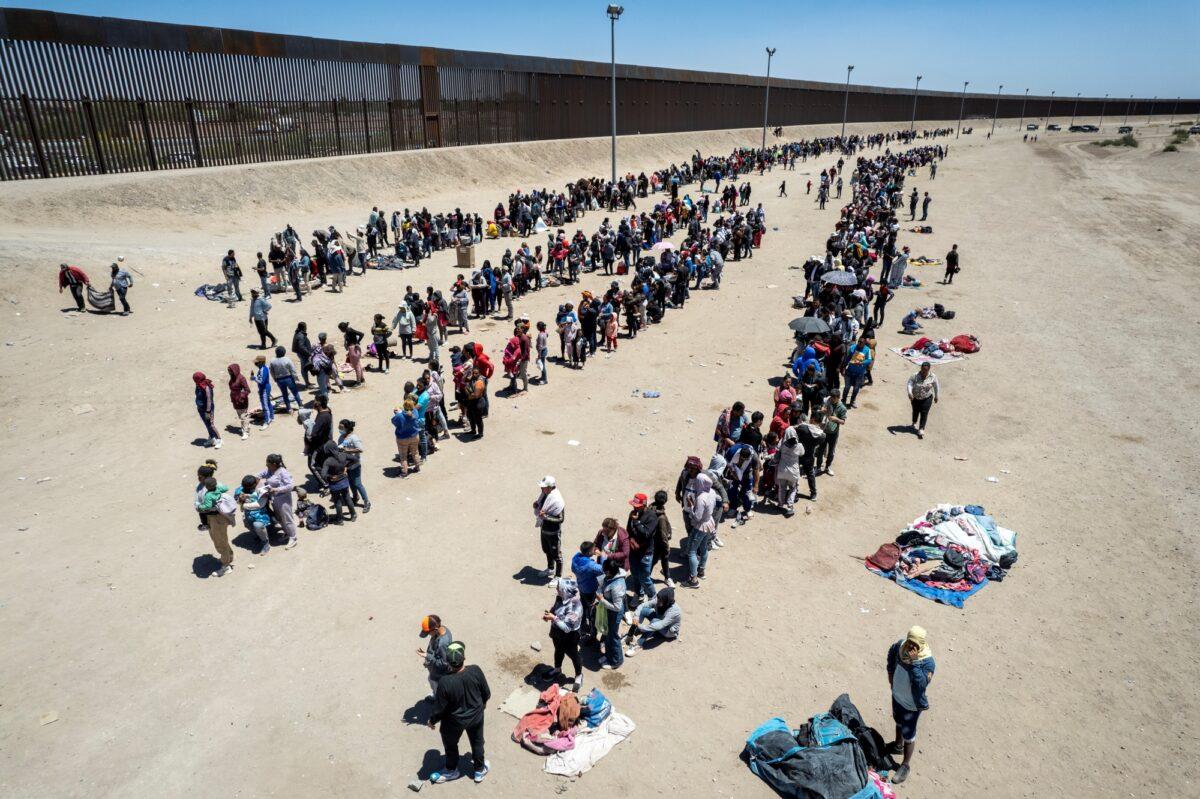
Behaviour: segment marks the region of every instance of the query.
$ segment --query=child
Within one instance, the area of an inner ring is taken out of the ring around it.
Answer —
[[[540,376],[539,383],[544,386],[548,381],[547,372],[548,342],[547,327],[545,321],[539,321],[536,326],[537,330],[536,342],[537,364],[540,370]]]
[[[266,555],[271,549],[268,532],[271,519],[266,509],[269,499],[257,490],[258,478],[253,475],[247,475],[242,478],[241,484],[235,491],[234,495],[243,512],[244,521],[247,529],[255,533],[262,543],[258,555]]]
[[[609,352],[615,351],[618,347],[617,335],[618,329],[617,318],[610,303],[606,303],[602,312],[602,318],[605,318],[603,331],[605,340],[605,349]]]

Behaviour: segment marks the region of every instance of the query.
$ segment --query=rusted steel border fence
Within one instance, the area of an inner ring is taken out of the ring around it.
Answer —
[[[8,180],[212,166],[474,144],[599,136],[610,132],[609,65],[603,63],[352,42],[14,9],[0,9],[0,179]],[[762,77],[619,65],[617,75],[618,134],[651,133],[754,127],[761,124],[765,85]],[[841,121],[844,86],[838,84],[772,79],[770,126]],[[851,85],[848,117],[851,122],[903,122],[911,118],[912,90]],[[923,119],[955,119],[959,113],[960,93],[921,91],[917,114]],[[998,115],[1032,119],[1048,114],[1050,97],[1003,96]],[[1105,109],[1110,116],[1172,113],[1176,100],[1109,100]],[[990,119],[997,99],[993,94],[967,94],[965,117]],[[1080,117],[1100,113],[1101,100],[1083,99],[1077,104]],[[1052,106],[1056,116],[1069,116],[1075,98],[1057,98]],[[1200,112],[1200,100],[1178,102],[1179,115]]]

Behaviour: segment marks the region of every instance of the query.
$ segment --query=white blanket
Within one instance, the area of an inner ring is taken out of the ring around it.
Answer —
[[[998,563],[1001,557],[1016,550],[1016,533],[996,525],[994,532],[990,532],[973,514],[963,513],[932,527],[932,532],[941,538],[979,553],[981,557],[993,563]],[[935,509],[947,511],[954,506],[939,504]],[[924,520],[924,516],[913,521],[913,526]]]
[[[616,746],[623,741],[635,730],[636,726],[630,718],[614,710],[600,727],[588,729],[581,726],[575,735],[575,745],[572,750],[553,754],[547,758],[544,770],[548,773],[571,777],[577,777],[587,772]]]

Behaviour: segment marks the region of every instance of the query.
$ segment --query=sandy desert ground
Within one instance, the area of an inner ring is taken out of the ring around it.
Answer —
[[[891,307],[943,302],[958,319],[928,323],[932,333],[975,332],[985,348],[965,364],[938,366],[943,392],[925,441],[887,431],[907,421],[907,363],[886,351],[899,337],[886,325],[875,381],[842,437],[836,470],[809,516],[759,516],[713,555],[703,591],[682,592],[684,639],[588,678],[640,725],[634,736],[575,784],[540,773],[542,762],[507,740],[513,721],[495,709],[550,649],[541,615],[551,592],[516,577],[541,561],[528,507],[542,473],[556,474],[568,504],[567,545],[592,536],[605,515],[625,516],[629,494],[671,486],[686,455],[709,453],[715,414],[736,399],[763,410],[791,338],[786,326],[803,256],[820,251],[838,211],[818,211],[801,186],[830,156],[787,173],[791,198],[775,198],[779,172],[751,181],[774,230],[752,261],[729,265],[726,284],[579,373],[552,366],[551,383],[515,400],[494,399],[485,440],[447,443],[416,479],[390,479],[390,410],[418,368],[405,364],[332,401],[336,417],[356,418],[369,450],[364,478],[376,509],[355,524],[303,535],[300,547],[258,558],[241,548],[233,575],[205,580],[211,548],[190,507],[200,432],[189,374],[252,361],[254,336],[244,314],[191,296],[231,246],[247,261],[287,221],[301,231],[360,222],[373,204],[487,212],[512,189],[607,173],[607,140],[533,143],[162,174],[35,182],[0,187],[0,241],[8,261],[0,324],[6,514],[0,545],[0,797],[278,796],[336,797],[400,796],[417,771],[439,765],[437,736],[423,725],[424,672],[415,653],[420,616],[439,612],[491,681],[488,782],[429,788],[439,795],[769,796],[737,758],[748,730],[775,714],[798,723],[847,691],[871,723],[889,731],[884,652],[914,622],[926,626],[939,664],[906,797],[1182,796],[1195,790],[1194,748],[1200,733],[1197,588],[1198,456],[1195,298],[1200,289],[1200,145],[1164,155],[1165,119],[1133,150],[1101,150],[1066,132],[1026,145],[1012,123],[955,141],[935,181],[914,180],[933,195],[933,235],[901,237],[915,252],[939,256],[958,242],[964,270],[952,287],[937,285],[941,269],[914,269],[928,283]],[[959,611],[927,602],[866,572],[859,559],[937,501],[982,504],[1021,536],[1018,567]],[[457,271],[445,253],[412,272],[371,274],[342,295],[321,294],[297,306],[277,301],[271,325],[284,340],[301,318],[315,331],[395,309],[406,283],[447,287]],[[120,252],[136,270],[130,318],[70,314],[54,288],[57,263],[71,260],[95,275]],[[757,130],[623,138],[620,167],[634,171],[758,141]],[[216,453],[228,484],[276,451],[300,467],[300,430],[286,419]],[[576,288],[534,294],[517,308],[545,320]],[[473,334],[496,356],[510,327],[486,321]],[[789,128],[788,138],[832,133],[836,128]],[[505,244],[486,242],[481,255],[497,259]],[[221,423],[234,421],[220,385]],[[657,401],[631,395],[635,388],[661,391]]]

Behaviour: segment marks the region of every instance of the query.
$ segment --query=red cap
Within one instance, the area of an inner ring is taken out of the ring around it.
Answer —
[[[645,507],[648,501],[647,495],[643,493],[637,493],[629,502],[630,505],[637,508]]]

